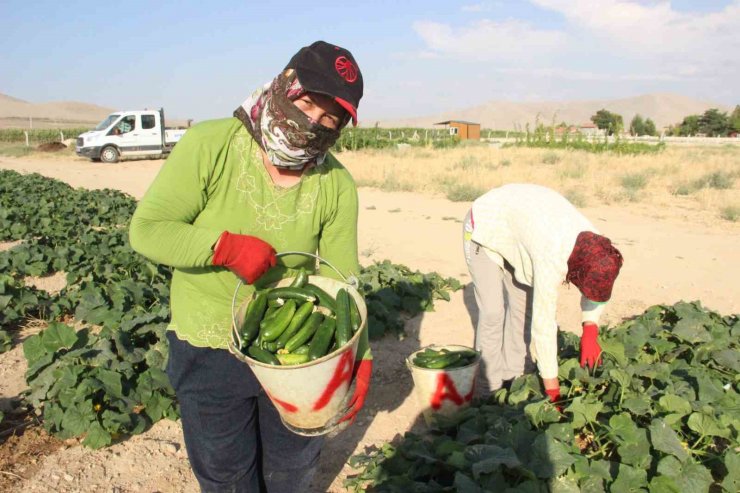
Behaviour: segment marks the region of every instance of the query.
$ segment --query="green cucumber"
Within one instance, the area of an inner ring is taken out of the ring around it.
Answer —
[[[259,345],[259,347],[273,354],[279,349],[278,344],[276,341],[270,342],[262,341]]]
[[[264,320],[260,323],[260,332],[259,337],[262,341],[271,342],[278,338],[288,326],[295,313],[297,304],[295,300],[291,299],[291,300],[286,301],[285,305],[276,312],[275,316],[270,319]]]
[[[282,307],[282,305],[270,305],[270,301],[268,299],[268,307],[262,319],[262,321],[272,318],[278,310],[278,309]]]
[[[348,343],[352,334],[351,327],[349,294],[346,289],[340,288],[337,293],[336,300],[336,330],[335,335],[338,347],[342,347]]]
[[[248,304],[242,327],[241,335],[242,339],[242,347],[247,347],[252,340],[256,337],[259,331],[259,323],[265,313],[267,301],[266,293],[262,292],[258,292],[253,300]]]
[[[335,330],[337,326],[337,321],[333,318],[330,317],[325,319],[312,338],[308,355],[310,360],[312,361],[325,356],[334,336]]]
[[[302,266],[300,270],[289,287],[293,287],[302,288],[306,284],[308,279],[308,275],[305,269]]]
[[[278,359],[274,355],[263,349],[259,347],[253,345],[248,348],[248,352],[249,356],[258,361],[262,363],[273,365],[279,365],[280,363]]]
[[[293,335],[295,335],[305,322],[313,311],[314,305],[312,302],[306,301],[296,311],[288,326],[279,337],[277,340],[278,349],[284,348],[287,343]]]
[[[277,298],[279,299],[269,299],[267,305],[272,308],[274,307],[277,308],[284,306],[284,300]]]
[[[308,344],[303,344],[305,345],[300,346],[290,353],[291,354],[308,354],[310,347]]]
[[[353,296],[349,295],[350,309],[350,316],[351,326],[353,334],[357,332],[361,327],[362,322],[361,321],[361,316],[356,302]]]
[[[268,300],[272,299],[273,300],[280,298],[297,300],[303,302],[308,301],[315,302],[317,297],[305,289],[305,287],[301,288],[287,286],[283,287],[273,288],[268,294]]]
[[[430,369],[444,369],[456,363],[462,359],[462,355],[453,353],[437,359],[427,360],[415,358],[414,363],[415,365]]]
[[[313,312],[295,335],[285,344],[285,348],[288,352],[292,352],[307,342],[314,334],[324,319],[324,315],[319,312]]]
[[[328,309],[331,313],[335,313],[336,309],[336,302],[334,298],[321,288],[313,284],[307,283],[303,288],[304,290],[309,292],[315,296],[318,302],[319,306],[322,306]]]
[[[276,357],[280,363],[282,365],[286,366],[303,364],[309,361],[309,357],[308,354],[285,353],[276,355]]]

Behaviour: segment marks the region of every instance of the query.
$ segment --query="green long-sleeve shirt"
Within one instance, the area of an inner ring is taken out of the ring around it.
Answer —
[[[130,243],[135,250],[154,261],[174,267],[171,289],[171,328],[182,339],[197,347],[227,348],[231,328],[231,305],[238,278],[226,268],[212,266],[213,246],[223,231],[256,236],[271,244],[277,252],[294,251],[317,253],[346,275],[358,274],[357,239],[358,198],[355,185],[349,172],[330,154],[321,166],[305,172],[299,183],[288,188],[276,187],[263,164],[259,147],[236,118],[228,118],[204,122],[189,129],[176,146],[135,211],[130,228]],[[291,255],[279,259],[277,265],[255,283],[257,287],[273,282],[302,267],[313,272],[315,260],[305,256]],[[366,330],[358,347],[358,358],[370,358]],[[323,263],[319,268],[318,275],[335,278],[340,277]],[[253,292],[254,286],[243,286],[237,300],[242,300]]]

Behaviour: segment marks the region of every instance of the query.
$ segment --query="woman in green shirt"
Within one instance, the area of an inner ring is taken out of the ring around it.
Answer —
[[[174,268],[171,290],[170,356],[167,371],[180,403],[185,441],[191,465],[203,491],[265,491],[274,492],[307,491],[318,461],[322,438],[304,438],[287,430],[248,366],[227,353],[231,321],[231,301],[238,277],[246,282],[239,295],[248,296],[254,289],[277,280],[303,267],[312,272],[315,264],[310,257],[292,255],[276,259],[276,251],[317,252],[346,275],[358,274],[357,239],[358,192],[349,173],[328,151],[350,120],[356,125],[358,104],[363,92],[362,76],[350,51],[321,41],[301,49],[274,80],[254,92],[234,113],[234,118],[203,122],[190,129],[179,142],[137,208],[130,227],[131,247],[151,259]],[[362,335],[354,374],[355,390],[343,420],[353,421],[367,394],[373,364],[366,333]],[[317,274],[336,278],[333,271],[321,265]]]

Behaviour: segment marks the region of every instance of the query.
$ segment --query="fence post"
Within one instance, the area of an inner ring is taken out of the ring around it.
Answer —
[[[25,139],[26,143],[26,147],[30,147],[29,140],[29,136],[28,131],[24,131]]]

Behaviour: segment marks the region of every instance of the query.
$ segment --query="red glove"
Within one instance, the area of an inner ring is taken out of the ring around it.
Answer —
[[[271,245],[256,237],[247,235],[233,234],[226,231],[220,237],[215,249],[212,264],[218,266],[224,266],[249,283],[252,284],[270,268],[276,265],[275,250]]]
[[[581,351],[580,363],[582,367],[588,366],[594,368],[600,364],[601,364],[601,348],[597,340],[598,332],[598,326],[592,322],[583,322],[583,331],[580,342],[580,353]]]
[[[560,393],[559,388],[554,388],[552,389],[545,389],[545,393],[549,398],[550,402],[554,404],[560,399]],[[558,411],[558,412],[562,413],[562,407],[558,405],[554,405]]]
[[[556,388],[552,389],[545,389],[545,393],[549,398],[551,403],[553,403],[557,402],[560,398],[560,393],[559,388]]]
[[[355,390],[353,395],[349,402],[348,411],[338,422],[340,423],[349,420],[351,425],[354,421],[357,414],[362,408],[369,388],[373,365],[372,360],[364,359],[359,362],[356,370],[355,381]]]

